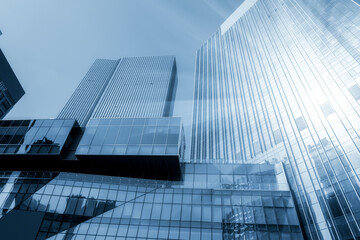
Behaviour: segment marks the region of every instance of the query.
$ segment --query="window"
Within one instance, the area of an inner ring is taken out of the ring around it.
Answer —
[[[349,88],[348,89],[352,95],[355,99],[356,100],[360,100],[360,87],[356,84],[351,87]]]

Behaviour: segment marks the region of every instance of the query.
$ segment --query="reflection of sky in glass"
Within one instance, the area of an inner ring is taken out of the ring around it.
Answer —
[[[182,137],[183,133],[182,129],[181,118],[172,118],[128,118],[106,119],[90,119],[77,149],[76,155],[157,155],[178,155],[183,156],[183,147],[184,143]]]
[[[217,32],[197,51],[196,66],[196,100],[194,108],[194,126],[192,134],[191,159],[195,162],[211,162],[213,158],[219,158],[226,162],[259,162],[266,161],[275,162],[282,161],[286,162],[291,185],[297,198],[299,208],[303,211],[302,218],[309,237],[316,238],[356,238],[360,236],[358,224],[351,224],[360,220],[355,206],[360,204],[359,160],[359,143],[360,120],[359,116],[360,84],[360,28],[360,8],[350,1],[323,0],[277,1],[258,0],[253,7],[226,32]]]
[[[149,237],[171,236],[178,240],[180,234],[191,234],[191,239],[200,239],[199,234],[215,239],[227,238],[231,239],[241,226],[243,233],[253,237],[271,231],[274,237],[285,231],[295,239],[301,239],[299,226],[293,201],[287,185],[282,165],[261,164],[233,165],[211,164],[182,164],[184,176],[181,181],[165,181],[89,175],[83,174],[62,173],[52,176],[47,173],[34,175],[26,172],[19,173],[15,172],[10,176],[4,176],[0,171],[0,209],[4,213],[10,209],[16,209],[30,211],[36,211],[45,213],[44,219],[40,228],[40,235],[47,232],[52,239],[66,235],[70,240],[72,236],[93,235]],[[264,224],[272,230],[264,228]],[[30,194],[24,199],[24,194]],[[273,230],[278,228],[287,230]]]
[[[7,1],[0,1],[0,21],[3,34],[0,38],[1,47],[8,59],[26,92],[24,96],[7,116],[8,119],[45,118],[54,117],[58,114],[96,58],[117,59],[122,57],[176,55],[179,82],[174,115],[183,117],[184,125],[187,139],[189,139],[194,80],[194,55],[196,50],[232,12],[244,0],[187,0],[177,1],[155,0],[128,0],[122,1],[110,0],[105,3],[101,2],[83,0],[75,2],[67,1],[60,4],[56,2],[45,2],[37,0],[31,3],[25,0],[15,2]],[[14,16],[13,12],[17,12],[19,16]]]
[[[0,129],[0,153],[5,154],[59,154],[67,139],[73,127],[77,125],[74,120],[57,120],[32,120],[0,121],[1,126]]]

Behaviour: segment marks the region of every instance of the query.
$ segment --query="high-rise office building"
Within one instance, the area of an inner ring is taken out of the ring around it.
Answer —
[[[2,119],[11,109],[19,100],[25,93],[17,78],[10,65],[0,48],[0,119]]]
[[[360,239],[360,199],[360,69],[360,7],[351,0],[338,1],[334,0],[245,0],[242,4],[200,48],[197,52],[196,66],[193,124],[191,140],[191,162],[209,163],[215,158],[224,163],[284,162],[286,171],[306,235],[310,239]]]
[[[177,82],[177,74],[175,57],[171,56],[162,56],[158,57],[138,57],[124,58],[117,60],[111,60],[97,59],[92,66],[58,116],[59,119],[75,119],[79,122],[80,126],[85,126],[90,118],[131,118],[162,117],[171,116],[173,111]]]
[[[223,164],[214,159],[210,164],[181,163],[184,145],[180,118],[170,116],[172,107],[169,101],[175,93],[174,59],[167,61],[142,62],[140,58],[123,62],[131,65],[126,70],[120,67],[121,62],[98,60],[78,87],[61,114],[70,113],[63,117],[75,119],[24,120],[14,120],[0,121],[0,154],[1,168],[14,171],[0,171],[0,234],[3,239],[50,239],[54,240],[83,239],[256,239],[303,239],[294,203],[285,174],[285,170],[281,164]],[[83,122],[82,128],[77,124],[76,119]],[[73,156],[66,153],[75,148]],[[138,67],[132,61],[137,59]],[[151,100],[152,105],[144,100]]]

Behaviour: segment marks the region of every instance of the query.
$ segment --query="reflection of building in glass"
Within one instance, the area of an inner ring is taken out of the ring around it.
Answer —
[[[282,165],[264,164],[221,164],[221,160],[214,160],[207,164],[181,163],[185,148],[183,130],[180,118],[170,116],[173,108],[169,102],[173,97],[176,85],[174,58],[163,58],[163,62],[156,58],[134,59],[128,62],[139,60],[141,68],[134,71],[131,67],[128,73],[120,68],[121,61],[117,63],[114,75],[109,79],[98,77],[101,71],[88,73],[60,115],[66,113],[69,118],[73,117],[82,122],[82,128],[77,127],[75,120],[62,120],[2,121],[0,127],[5,152],[0,155],[0,161],[4,162],[11,154],[7,154],[8,145],[15,146],[20,150],[11,153],[24,162],[30,162],[33,172],[0,172],[0,206],[3,210],[0,222],[0,233],[5,237],[21,239],[130,239],[236,239],[245,237],[270,239],[302,239],[301,231],[293,201]],[[130,85],[132,93],[138,88],[140,94],[124,103],[128,107],[120,114],[117,100],[129,93],[120,91],[116,84],[123,84],[121,75],[133,74]],[[49,161],[52,151],[41,154],[42,147],[56,144],[65,149],[56,162]],[[142,94],[146,81],[146,76],[154,77],[152,84],[161,92],[157,95],[152,93],[148,96]],[[10,227],[15,221],[17,225],[32,223],[27,231],[12,231]],[[29,152],[25,151],[39,145],[34,161],[29,161]],[[59,134],[65,126],[68,131],[63,130],[65,143],[58,140]],[[130,111],[138,105],[146,107],[138,109],[134,117]],[[79,96],[88,97],[89,102],[78,100]],[[91,90],[103,91],[100,98]],[[92,74],[96,74],[95,80],[87,82]],[[112,65],[108,61],[97,61],[92,68],[101,62]],[[45,156],[44,161],[36,161],[40,155]],[[172,71],[157,71],[156,68],[164,68]],[[154,60],[154,66],[146,61],[150,59]],[[154,75],[146,66],[150,65]],[[99,80],[97,87],[91,86]],[[135,84],[139,80],[143,85]],[[159,73],[164,78],[157,78]],[[50,171],[62,172],[54,174]],[[76,173],[64,173],[70,171]]]
[[[0,119],[2,119],[11,109],[19,100],[25,93],[16,76],[7,60],[4,55],[0,48]],[[1,30],[0,33],[1,36]]]
[[[286,180],[282,166],[269,164],[182,164],[182,181],[167,181],[67,173],[52,176],[49,172],[23,172],[10,178],[5,172],[1,172],[0,180],[6,182],[12,179],[13,185],[2,189],[1,196],[16,195],[24,195],[22,199],[12,203],[9,213],[23,211],[36,213],[40,212],[45,214],[39,220],[37,235],[35,239],[70,239],[79,238],[86,239],[108,237],[148,239],[237,239],[241,236],[269,239],[302,239],[301,232],[294,205]],[[3,222],[8,221],[8,215],[3,215]],[[1,197],[0,208],[4,205]],[[39,186],[40,181],[46,185]],[[9,190],[11,194],[5,195]]]
[[[45,155],[47,158],[50,155],[60,155],[64,147],[67,146],[71,138],[72,133],[78,125],[75,120],[68,120],[51,119],[47,120],[6,120],[0,121],[0,156],[13,157],[24,155],[38,155],[36,156]]]
[[[360,204],[359,162],[360,156],[360,44],[360,8],[353,1],[319,0],[315,1],[305,0],[246,0],[197,51],[196,66],[193,124],[190,156],[192,162],[206,163],[218,159],[225,163],[261,162],[266,161],[270,162],[285,161],[288,176],[307,237],[311,239],[355,239],[360,237],[360,213],[356,206]]]
[[[82,127],[86,125],[90,117],[98,119],[111,118],[130,118],[163,117],[172,116],[177,84],[177,74],[175,57],[169,56],[160,56],[158,57],[140,57],[124,58],[117,60],[111,60],[97,59],[79,85],[71,97],[58,116],[59,119],[76,119]]]
[[[78,157],[82,155],[111,155],[115,156],[124,155],[129,155],[133,156],[138,155],[157,156],[174,155],[182,157],[184,154],[184,135],[181,123],[181,118],[117,118],[105,120],[91,119],[86,128],[76,153]]]
[[[0,227],[1,237],[7,239],[109,239],[228,239],[251,238],[278,239],[303,239],[293,201],[282,165],[262,164],[222,164],[223,160],[214,156],[208,164],[179,163],[184,155],[185,148],[183,130],[180,119],[172,117],[177,81],[175,57],[141,57],[137,58],[124,58],[117,60],[96,60],[56,120],[0,121],[0,162],[12,164],[12,169],[21,170],[16,164],[27,165],[33,171],[12,172],[0,171],[0,206],[1,210]],[[26,230],[14,231],[11,226],[27,226]],[[110,176],[102,175],[104,168]],[[2,164],[2,169],[11,169]],[[50,161],[54,155],[57,161]],[[98,175],[82,174],[91,172]],[[77,173],[64,173],[69,171]]]

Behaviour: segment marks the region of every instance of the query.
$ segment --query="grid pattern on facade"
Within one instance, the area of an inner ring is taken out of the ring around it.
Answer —
[[[164,156],[169,155],[179,155],[180,149],[180,138],[182,134],[181,122],[180,118],[119,118],[115,119],[91,119],[88,124],[83,135],[76,152],[77,155],[82,155],[86,154],[93,155],[160,155]]]
[[[19,100],[25,93],[16,76],[1,49],[0,50],[0,105],[0,119],[2,119],[11,109]]]
[[[45,213],[36,239],[100,239],[104,238],[155,239],[232,239],[241,237],[269,239],[302,239],[301,233],[293,201],[289,191],[283,169],[281,165],[261,164],[237,165],[205,164],[183,164],[182,168],[185,175],[182,181],[164,181],[63,173],[53,175],[49,173],[11,172],[1,172],[0,181],[0,208],[4,214],[13,209],[31,212],[36,211]]]
[[[77,125],[76,120],[67,120],[53,119],[51,120],[6,120],[0,121],[0,154],[10,155],[36,154],[41,154],[45,155],[52,154],[59,155],[73,127]]]
[[[236,162],[287,161],[290,182],[295,194],[307,235],[311,239],[347,239],[360,237],[360,213],[357,207],[360,202],[359,160],[360,154],[360,105],[357,88],[360,78],[360,31],[358,27],[360,23],[360,8],[351,1],[334,1],[283,0],[269,1],[259,0],[235,24],[224,33],[218,31],[197,51],[196,66],[193,124],[190,155],[193,162],[209,162],[214,158],[221,159],[225,162]]]
[[[10,110],[13,106],[13,104],[10,97],[7,92],[7,90],[4,84],[0,80],[0,119],[2,119]]]
[[[159,57],[142,57],[124,58],[119,64],[111,79],[91,118],[112,118],[141,117],[162,117],[166,108],[169,93],[176,90],[170,88],[172,82],[176,81],[176,75],[175,58],[171,56],[163,56]]]
[[[119,62],[115,60],[97,59],[93,64],[72,95],[69,100],[59,114],[57,118],[62,119],[76,119],[79,123],[80,126],[85,126],[97,103],[109,81]]]

